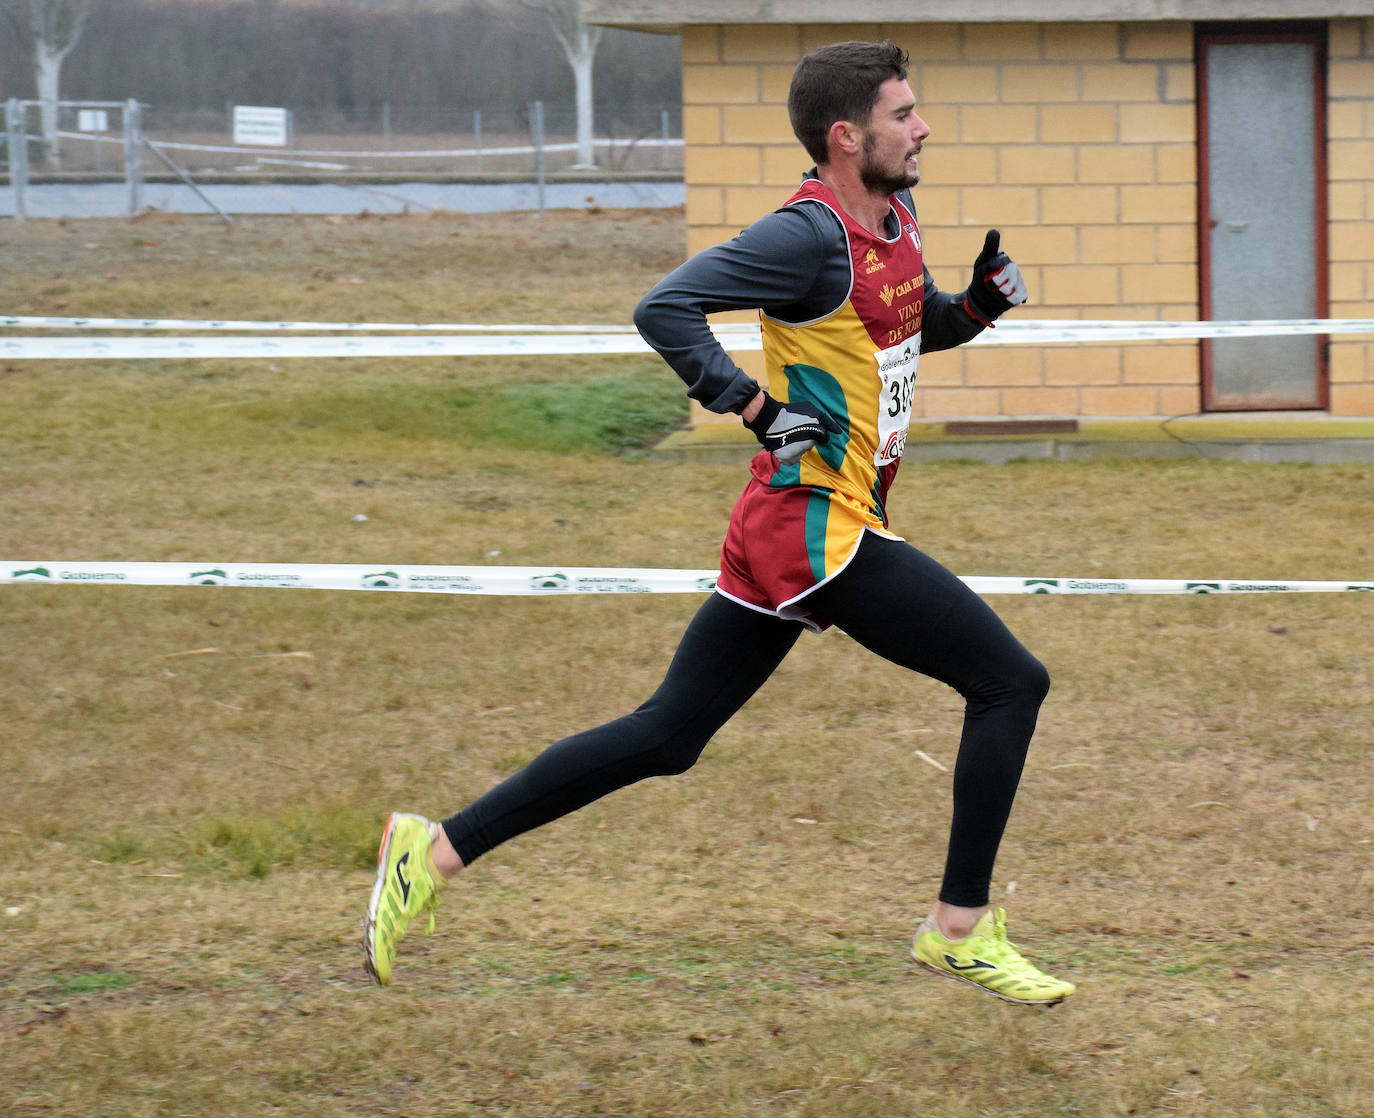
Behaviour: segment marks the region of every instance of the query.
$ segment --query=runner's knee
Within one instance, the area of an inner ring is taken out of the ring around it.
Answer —
[[[707,742],[693,738],[662,743],[645,756],[644,760],[653,769],[645,775],[656,776],[676,776],[684,774],[693,767],[703,751]]]
[[[962,692],[970,703],[990,707],[1011,708],[1032,716],[1036,714],[1050,690],[1051,683],[1048,669],[1035,657],[1024,649],[1011,663],[998,665]]]
[[[1026,663],[1018,677],[1018,690],[1038,709],[1047,696],[1052,684],[1048,670],[1042,662],[1028,653],[1026,657]]]
[[[664,702],[661,693],[620,721],[626,746],[621,763],[627,767],[629,779],[635,781],[651,777],[683,775],[696,763],[718,726],[716,722],[702,717],[702,713],[673,702]]]

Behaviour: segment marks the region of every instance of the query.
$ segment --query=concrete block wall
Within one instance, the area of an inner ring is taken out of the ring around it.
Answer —
[[[931,127],[916,198],[929,267],[942,289],[961,290],[988,227],[995,226],[1027,277],[1032,302],[1017,314],[1036,318],[1193,319],[1198,315],[1197,166],[1193,26],[1184,21],[1149,23],[805,25],[718,25],[683,27],[688,249],[693,252],[726,239],[785,199],[811,161],[792,135],[786,113],[787,90],[795,60],[810,47],[847,38],[891,38],[911,52],[918,110]],[[914,415],[921,417],[1176,415],[1200,408],[1200,361],[1196,342],[1117,345],[970,348],[925,357]],[[1374,20],[1337,20],[1331,34],[1331,300],[1333,315],[1374,315],[1374,115]],[[1332,412],[1374,415],[1374,345],[1353,341],[1332,344]],[[761,375],[758,354],[737,354],[742,366]]]
[[[1328,212],[1329,300],[1332,317],[1374,318],[1374,19],[1335,21],[1329,40],[1328,89]],[[1333,415],[1374,415],[1374,341],[1333,337],[1330,352],[1330,410]]]

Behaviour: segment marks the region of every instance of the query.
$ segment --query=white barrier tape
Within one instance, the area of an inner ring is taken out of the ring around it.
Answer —
[[[349,150],[339,151],[318,151],[311,149],[293,149],[296,155],[320,157],[384,158],[411,158],[476,156],[506,154],[530,154],[540,149],[527,145],[515,146],[404,151]],[[246,155],[280,155],[283,149],[204,145],[158,140],[150,141],[157,148]],[[681,139],[625,139],[593,138],[594,147],[681,147],[685,142]],[[58,131],[59,137],[85,140],[98,143],[125,144],[124,138],[102,136],[89,133]],[[546,152],[566,152],[578,150],[578,143],[543,144],[542,150]]]
[[[38,316],[0,316],[0,327],[24,329],[264,332],[352,332],[356,333],[415,332],[559,333],[636,333],[635,326],[627,324],[529,324],[334,322]],[[995,328],[1012,335],[1033,335],[1038,340],[1091,337],[1114,340],[1183,339],[1238,335],[1349,334],[1374,332],[1374,319],[1342,319],[1223,320],[1205,321],[1077,320],[1006,320]],[[718,323],[711,327],[716,334],[759,334],[756,322]]]
[[[10,562],[0,562],[0,584],[187,586],[192,585],[348,590],[398,590],[450,594],[537,595],[579,593],[701,593],[713,589],[718,571],[629,568],[374,565],[326,564],[190,563]]]
[[[0,359],[17,360],[268,358],[389,357],[539,355],[641,354],[654,352],[637,334],[585,335],[477,336],[319,336],[315,335],[186,337],[0,337]],[[732,349],[761,348],[758,335],[730,345]]]
[[[596,327],[505,324],[499,326],[479,324],[264,323],[199,320],[41,318],[16,316],[0,318],[0,326],[27,329],[197,330],[226,332],[250,329],[339,331],[352,337],[297,336],[287,339],[264,337],[215,338],[39,337],[0,336],[0,356],[12,359],[92,359],[417,356],[461,356],[618,354],[651,352],[632,326],[617,325]],[[1077,321],[1012,321],[976,337],[973,343],[1010,345],[1218,338],[1249,336],[1374,334],[1374,319],[1323,319],[1190,322]],[[731,351],[761,350],[758,326],[731,323],[713,326],[713,331]],[[364,332],[405,331],[426,332],[440,330],[488,335],[484,337],[439,336],[359,338]]]
[[[1345,335],[1374,333],[1374,319],[1295,319],[1281,320],[1161,321],[1091,321],[1045,320],[1008,321],[973,338],[974,343],[997,344],[1038,344],[1056,342],[1104,342],[1152,340],[1185,340],[1253,336],[1311,335]]]
[[[581,593],[703,593],[714,589],[717,570],[632,568],[366,565],[348,564],[117,563],[37,561],[0,561],[0,584],[185,586],[189,585],[346,590],[392,590],[435,593],[517,596]],[[978,594],[1156,595],[1374,592],[1374,581],[1117,579],[1109,578],[1034,578],[1014,576],[962,576],[962,581]]]

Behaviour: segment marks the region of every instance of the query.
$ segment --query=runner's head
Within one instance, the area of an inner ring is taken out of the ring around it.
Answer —
[[[811,51],[801,59],[794,73],[788,97],[788,110],[794,133],[818,165],[829,162],[828,140],[831,124],[845,120],[861,126],[867,125],[883,83],[893,78],[906,80],[909,62],[908,53],[890,41],[877,43],[850,41],[824,46]]]

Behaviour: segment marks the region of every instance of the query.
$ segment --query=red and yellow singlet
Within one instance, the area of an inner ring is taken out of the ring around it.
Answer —
[[[813,321],[793,324],[762,315],[762,338],[769,393],[781,402],[807,400],[833,417],[843,430],[792,465],[782,465],[770,452],[760,452],[751,463],[751,481],[735,507],[723,548],[718,591],[748,606],[824,629],[825,619],[810,616],[803,600],[806,594],[844,568],[866,529],[887,535],[886,496],[898,468],[910,420],[920,348],[924,286],[922,250],[915,216],[894,196],[891,201],[900,231],[891,240],[871,233],[849,218],[827,186],[809,178],[786,205],[817,201],[828,208],[845,230],[850,254],[851,282],[848,297],[834,312]]]

